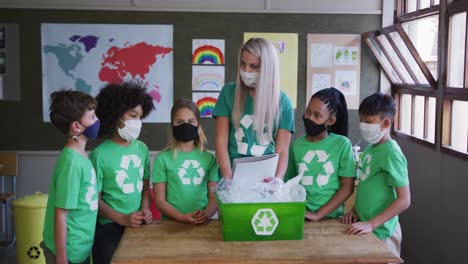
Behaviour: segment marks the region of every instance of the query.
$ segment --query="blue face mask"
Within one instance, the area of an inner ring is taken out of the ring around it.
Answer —
[[[82,124],[78,121],[81,125],[85,127],[85,130],[82,134],[88,138],[89,139],[94,139],[97,137],[100,127],[100,120],[98,119],[95,123],[90,126],[87,127]],[[79,136],[78,134],[76,137]],[[75,138],[74,136],[73,138]]]

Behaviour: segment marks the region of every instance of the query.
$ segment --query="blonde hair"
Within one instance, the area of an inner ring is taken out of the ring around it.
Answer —
[[[239,55],[239,69],[243,52],[246,51],[258,58],[260,63],[260,69],[255,92],[253,126],[257,139],[260,144],[264,144],[267,140],[274,141],[273,136],[273,130],[279,125],[280,109],[280,70],[277,50],[271,41],[263,38],[251,38],[240,48]],[[246,97],[249,89],[242,81],[239,70],[237,76],[236,89],[232,116],[234,125],[236,129],[239,127],[240,120],[245,104]]]
[[[186,99],[179,99],[173,104],[171,111],[171,122],[169,128],[169,143],[167,147],[162,151],[170,149],[173,153],[173,159],[176,159],[179,149],[179,141],[176,140],[173,135],[173,122],[176,114],[178,110],[185,108],[190,110],[195,116],[199,125],[198,128],[198,137],[194,141],[196,147],[202,151],[206,150],[205,149],[205,145],[207,144],[207,140],[204,132],[200,123],[200,112],[198,108],[193,101]]]

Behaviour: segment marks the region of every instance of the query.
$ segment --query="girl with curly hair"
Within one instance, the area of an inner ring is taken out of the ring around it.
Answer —
[[[90,157],[96,171],[98,181],[102,188],[99,197],[98,222],[96,226],[96,230],[93,248],[93,259],[95,263],[105,264],[109,263],[126,227],[138,227],[152,222],[152,215],[150,209],[149,179],[150,173],[150,160],[148,147],[138,139],[142,125],[142,121],[154,108],[152,99],[146,92],[146,88],[137,82],[110,84],[101,89],[96,98],[98,105],[96,112],[101,121],[101,128],[98,135],[105,140],[91,152]]]

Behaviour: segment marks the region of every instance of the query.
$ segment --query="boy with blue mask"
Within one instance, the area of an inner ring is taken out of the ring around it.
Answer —
[[[410,192],[406,159],[396,141],[390,138],[390,131],[395,113],[395,102],[390,95],[376,93],[363,100],[359,108],[360,122],[360,130],[362,138],[370,143],[361,156],[358,177],[359,182],[356,195],[356,200],[354,208],[344,216],[342,222],[350,225],[347,230],[347,234],[358,235],[373,232],[378,238],[384,241],[390,251],[399,256],[400,254],[402,236],[398,219],[398,215],[410,206]]]
[[[96,112],[102,123],[99,136],[105,140],[91,152],[90,158],[96,170],[97,177],[102,189],[99,195],[99,205],[98,220],[93,248],[93,262],[101,264],[109,263],[126,227],[139,227],[143,224],[148,224],[152,222],[152,214],[150,210],[150,199],[149,186],[150,164],[149,150],[145,143],[138,139],[142,125],[142,120],[154,109],[153,100],[146,92],[146,88],[138,82],[130,82],[119,84],[110,84],[102,88],[96,98],[98,105]]]
[[[99,119],[95,116],[96,101],[89,95],[78,91],[64,90],[51,93],[50,117],[51,123],[67,137],[66,143],[57,160],[51,180],[43,232],[43,242],[41,243],[47,263],[90,263],[90,251],[93,243],[98,207],[98,186],[95,171],[85,151],[87,140],[96,138],[100,125]]]

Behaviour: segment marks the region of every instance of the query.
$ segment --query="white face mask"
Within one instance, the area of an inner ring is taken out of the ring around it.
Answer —
[[[377,124],[372,124],[360,122],[360,133],[362,138],[366,141],[371,144],[374,144],[380,141],[385,134],[387,130],[387,129],[382,130],[384,131],[380,131],[380,125],[381,125],[383,121],[381,123]]]
[[[246,86],[255,88],[257,83],[257,79],[259,74],[259,72],[246,72],[241,69],[240,71],[240,75],[242,80]]]
[[[126,125],[122,128],[118,128],[118,132],[121,138],[125,140],[125,141],[129,141],[134,140],[138,138],[141,130],[142,125],[142,121],[138,119],[132,119],[124,121],[120,120]]]

